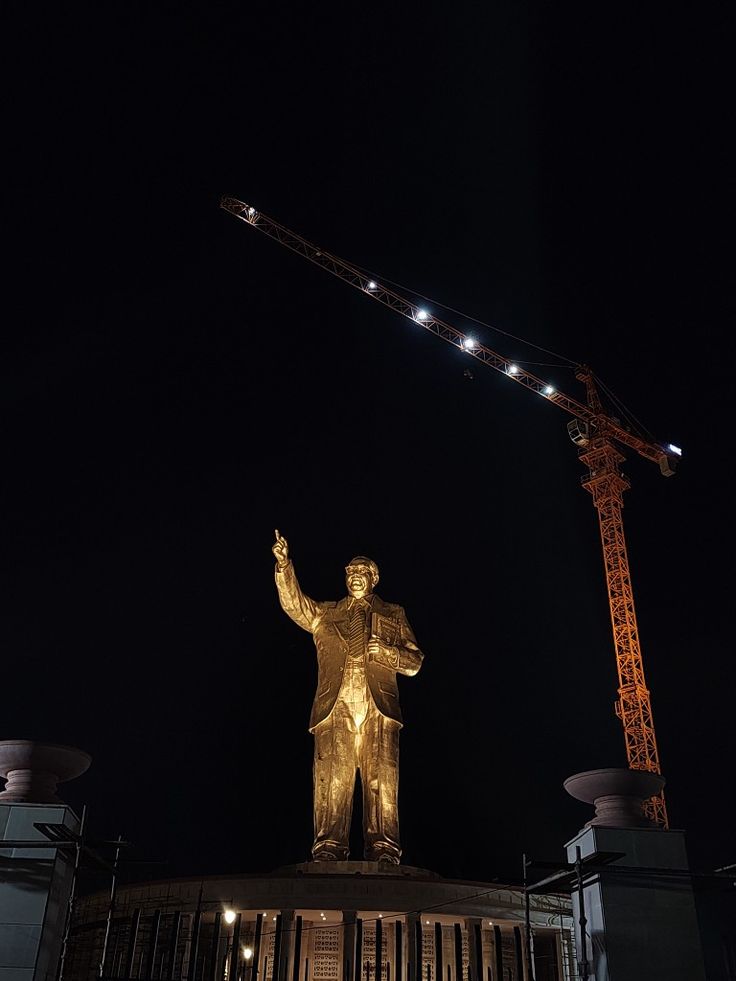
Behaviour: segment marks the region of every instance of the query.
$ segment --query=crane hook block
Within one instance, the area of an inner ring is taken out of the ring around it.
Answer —
[[[667,477],[675,475],[676,460],[675,458],[666,454],[662,454],[659,459],[659,464],[662,475]]]

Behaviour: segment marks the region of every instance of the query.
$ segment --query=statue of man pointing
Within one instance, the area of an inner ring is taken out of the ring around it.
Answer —
[[[398,776],[399,734],[402,724],[396,674],[415,676],[424,660],[402,607],[384,602],[373,591],[380,577],[375,562],[363,556],[354,557],[345,569],[348,596],[337,601],[316,602],[303,593],[298,583],[285,539],[277,530],[273,552],[276,559],[275,579],[282,608],[299,626],[313,634],[318,663],[318,678],[309,727],[314,736],[314,841],[312,852],[314,861],[347,860],[349,853],[349,837],[356,773],[360,769],[363,791],[364,857],[370,861],[386,861],[398,864],[401,856],[398,815]]]

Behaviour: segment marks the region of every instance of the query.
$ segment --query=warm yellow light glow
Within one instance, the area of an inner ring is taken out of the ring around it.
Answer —
[[[315,735],[314,778],[314,827],[326,829],[313,843],[313,858],[343,860],[348,854],[347,832],[350,827],[350,814],[358,768],[363,776],[366,857],[371,861],[386,860],[398,864],[401,853],[398,836],[398,740],[400,724],[396,675],[413,676],[420,669],[423,658],[401,607],[388,607],[372,591],[379,581],[377,564],[364,556],[355,556],[345,567],[348,596],[329,606],[366,625],[351,636],[352,649],[344,645],[347,635],[327,627],[320,614],[315,620],[314,610],[323,608],[302,593],[294,571],[286,539],[276,530],[272,550],[276,561],[275,578],[281,607],[289,617],[313,635],[318,654],[318,681],[310,725]],[[339,691],[340,704],[352,706],[345,715],[333,712],[338,691],[334,679],[344,675]],[[353,615],[353,600],[366,600],[371,593],[371,599],[363,605],[373,612],[357,607],[358,619]],[[328,737],[321,723],[329,719],[336,738]]]
[[[250,960],[253,956],[253,952],[252,948],[248,947],[243,947],[243,955],[246,960]]]
[[[237,914],[232,910],[226,910],[224,913],[224,919],[227,924],[231,924],[235,921]]]

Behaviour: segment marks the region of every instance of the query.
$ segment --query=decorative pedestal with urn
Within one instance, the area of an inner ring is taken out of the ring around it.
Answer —
[[[659,774],[623,769],[600,769],[577,774],[565,780],[564,787],[574,798],[596,806],[596,814],[566,846],[568,863],[579,861],[583,890],[572,892],[579,976],[597,981],[618,981],[622,979],[646,979],[650,981],[704,981],[705,977],[695,903],[685,847],[684,831],[663,831],[645,816],[642,805],[646,799],[661,792],[665,781]]]

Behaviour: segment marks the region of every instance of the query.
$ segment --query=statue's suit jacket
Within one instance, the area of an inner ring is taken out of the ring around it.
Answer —
[[[276,583],[282,608],[298,625],[313,634],[318,660],[318,681],[309,724],[310,731],[329,716],[335,705],[341,686],[348,650],[349,610],[349,597],[336,601],[315,602],[301,591],[291,561],[283,570],[276,569]],[[365,666],[368,689],[376,707],[386,717],[403,725],[399,702],[396,674],[415,675],[420,669],[423,658],[402,607],[384,602],[375,594],[371,595],[371,613],[377,613],[394,626],[397,640],[388,655],[367,661]]]

